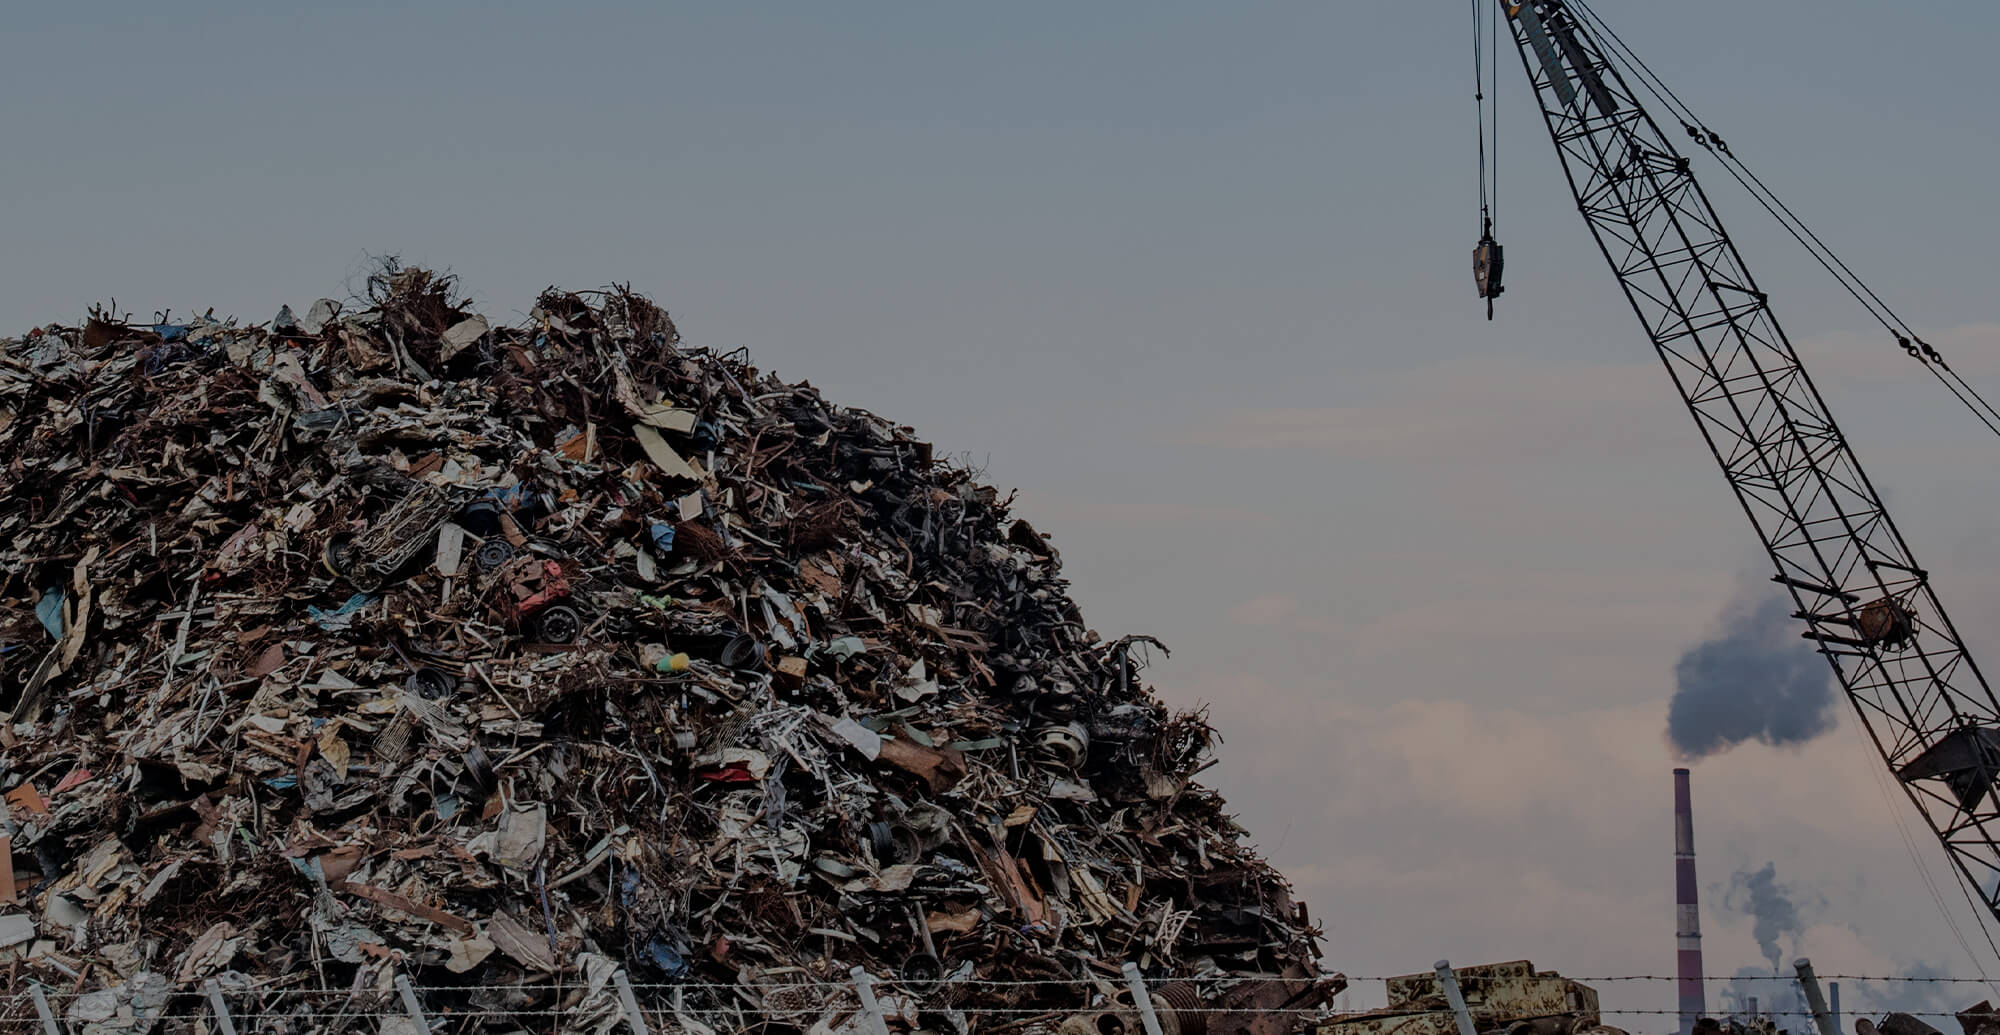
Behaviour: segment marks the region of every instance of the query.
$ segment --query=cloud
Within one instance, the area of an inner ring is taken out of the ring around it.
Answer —
[[[1613,364],[1549,364],[1509,358],[1478,358],[1362,375],[1344,386],[1356,399],[1322,406],[1234,410],[1178,431],[1172,443],[1230,449],[1286,449],[1320,451],[1364,459],[1482,464],[1622,460],[1699,450],[1699,443],[1667,377],[1656,362]],[[1799,341],[1797,349],[1820,386],[1841,393],[1895,388],[1921,392],[1935,406],[1959,407],[1925,368],[1882,334],[1836,333]],[[2000,404],[2000,324],[1980,323],[1941,330],[1927,337],[1958,373]]]
[[[1672,973],[1673,918],[1670,755],[1658,732],[1665,719],[1665,698],[1596,706],[1574,691],[1541,707],[1523,707],[1534,673],[1494,669],[1448,698],[1375,700],[1346,691],[1350,670],[1334,649],[1316,675],[1291,677],[1223,665],[1193,678],[1181,656],[1150,671],[1170,701],[1207,700],[1227,736],[1213,780],[1332,934],[1330,944],[1351,946],[1337,965],[1375,975],[1421,970],[1440,955],[1470,963],[1522,958],[1572,973]],[[1826,902],[1787,934],[1828,973],[1894,974],[1918,962],[1904,947],[1954,945],[1893,823],[1905,801],[1876,787],[1881,762],[1858,735],[1826,737],[1784,754],[1753,747],[1704,761],[1696,774],[1696,837],[1703,874],[1754,873],[1770,862],[1793,896]],[[1770,973],[1751,915],[1739,919],[1722,894],[1704,893],[1706,946],[1711,974],[1752,966]],[[1642,985],[1604,987],[1608,1008],[1671,1008]],[[1940,866],[1935,845],[1918,844],[1920,856]]]
[[[1664,375],[1651,364],[1550,366],[1485,358],[1369,375],[1351,387],[1366,400],[1325,406],[1237,410],[1175,435],[1180,444],[1236,449],[1305,449],[1373,459],[1441,461],[1541,460],[1628,456],[1691,446],[1691,435]]]
[[[1037,526],[1054,532],[1064,525],[1163,526],[1186,525],[1264,525],[1274,520],[1269,513],[1246,507],[1166,502],[1102,501],[1023,493],[1022,501],[1015,511],[1021,514],[1032,514]]]
[[[1238,604],[1231,611],[1231,618],[1237,625],[1254,626],[1276,626],[1281,624],[1297,610],[1298,600],[1288,594],[1267,594],[1248,599]]]
[[[1216,627],[1267,658],[1288,657],[1309,672],[1338,673],[1342,698],[1357,703],[1505,693],[1510,703],[1530,710],[1557,701],[1591,699],[1603,706],[1645,701],[1657,706],[1671,691],[1670,675],[1677,644],[1701,633],[1709,602],[1730,583],[1728,574],[1632,567],[1621,571],[1538,572],[1456,570],[1449,581],[1413,582],[1391,594],[1353,595],[1344,587],[1307,580],[1297,586],[1215,606]],[[1559,633],[1563,650],[1552,654],[1545,638]],[[1215,650],[1216,630],[1200,634]],[[1441,563],[1434,557],[1411,560],[1410,565]]]
[[[1657,363],[1568,367],[1492,358],[1352,378],[1305,405],[1198,414],[1169,440],[1142,443],[1162,470],[1203,458],[1231,490],[1195,501],[1253,501],[1284,534],[1232,536],[1186,552],[1169,524],[1151,538],[1175,561],[1171,575],[1134,579],[1117,602],[1178,649],[1150,674],[1170,702],[1208,701],[1226,740],[1211,778],[1331,932],[1337,965],[1368,974],[1417,972],[1442,955],[1468,963],[1523,958],[1573,973],[1671,973],[1674,962],[1668,723],[1677,660],[1702,639],[1756,545]],[[1954,924],[1970,923],[1935,841],[1897,830],[1917,819],[1856,723],[1780,751],[1756,742],[1702,759],[1696,774],[1697,847],[1712,887],[1770,864],[1791,890],[1828,905],[1799,918],[1798,947],[1828,973],[1895,974],[1931,961],[1956,974],[1972,972],[1924,881],[1945,887]],[[1832,350],[1802,346],[1892,501],[1919,550],[1950,577],[1950,601],[1963,629],[2000,615],[2000,579],[1990,562],[1996,494],[1964,476],[1951,413],[1928,425],[1929,376],[1859,337]],[[1754,921],[1703,894],[1710,972],[1771,967]],[[1605,985],[1609,1008],[1672,1008],[1671,986]],[[1778,647],[1802,653],[1800,677],[1825,670],[1781,614],[1768,619]],[[1970,372],[1984,362],[1940,334],[1935,342]],[[1137,538],[1098,531],[1120,562]],[[1829,722],[1847,707],[1837,693],[1812,713]],[[1848,1006],[1891,1001],[1852,988]]]

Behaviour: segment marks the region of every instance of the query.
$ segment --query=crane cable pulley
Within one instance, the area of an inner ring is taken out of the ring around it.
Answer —
[[[1915,332],[1899,315],[1733,151],[1725,139],[1708,126],[1590,6],[1587,0],[1568,0],[1567,7],[1581,16],[1617,51],[1646,91],[1674,114],[1689,137],[1717,158],[1723,169],[1883,327],[1902,351],[1919,362],[1991,432],[2000,436],[2000,408],[1987,400],[1947,363],[1939,351]]]
[[[1493,320],[1493,300],[1503,293],[1504,252],[1493,236],[1493,210],[1497,203],[1497,159],[1498,147],[1497,94],[1498,6],[1490,0],[1471,0],[1473,23],[1473,60],[1478,133],[1478,164],[1481,234],[1473,253],[1475,281],[1481,298],[1487,301],[1487,320]],[[1485,45],[1488,34],[1483,7],[1492,8],[1491,50]],[[1488,160],[1487,129],[1489,117],[1493,120],[1492,163]],[[1495,87],[1494,102],[1489,113],[1487,85],[1489,73]]]

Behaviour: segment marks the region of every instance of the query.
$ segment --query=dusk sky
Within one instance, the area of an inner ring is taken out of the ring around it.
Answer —
[[[1501,68],[1498,237],[1508,246],[1508,289],[1489,325],[1469,271],[1477,224],[1468,4],[1216,3],[345,5],[50,3],[10,11],[0,72],[0,335],[80,318],[92,302],[263,319],[350,291],[375,254],[450,269],[496,321],[519,319],[542,287],[629,283],[670,309],[690,344],[748,348],[757,363],[908,425],[1021,494],[1018,512],[1055,537],[1087,619],[1102,634],[1153,633],[1174,650],[1148,673],[1171,704],[1205,704],[1226,740],[1209,775],[1327,928],[1329,965],[1362,977],[1522,958],[1575,975],[1668,975],[1674,967],[1670,753],[1663,735],[1677,657],[1714,633],[1732,599],[1765,600],[1769,565],[1577,216],[1513,55]],[[1740,154],[1981,388],[2000,394],[2000,304],[1994,301],[2000,125],[1991,77],[2000,6],[1961,0],[1886,5],[1855,0],[1597,0],[1594,6]],[[1767,966],[1731,877],[1772,864],[1804,928],[1782,946],[1829,974],[2000,976],[1979,920],[1843,703],[1837,728],[1800,748],[1743,746],[1693,765],[1708,972]],[[1703,156],[1695,167],[1976,656],[2000,656],[2000,444],[1908,360]],[[1672,1009],[1670,982],[1602,982],[1607,1007]],[[1954,1010],[1990,994],[1973,985],[1921,986],[1896,1001]],[[1849,986],[1850,1010],[1887,1003],[1882,989]],[[1628,1027],[1659,1032],[1673,1019],[1636,1014]]]

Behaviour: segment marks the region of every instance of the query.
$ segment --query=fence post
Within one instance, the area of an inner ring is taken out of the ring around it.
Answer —
[[[222,1035],[238,1035],[219,986],[215,979],[211,978],[204,981],[204,988],[212,1011],[216,1019]]]
[[[1136,962],[1127,961],[1123,963],[1122,970],[1133,996],[1134,1002],[1140,1015],[1146,1035],[1163,1035],[1155,1009]]]
[[[644,1016],[637,1002],[624,969],[620,967],[612,972],[622,1010],[634,1035],[650,1035]]]
[[[856,966],[850,969],[850,977],[856,989],[864,1012],[869,1020],[869,1029],[872,1035],[890,1035],[873,990],[873,980],[864,967]]]
[[[1839,1035],[1838,1028],[1830,1013],[1809,958],[1795,959],[1794,967],[1816,1026],[1820,1035]]]
[[[63,1031],[54,1014],[40,983],[31,980],[28,987],[41,1021],[44,1035],[63,1035]]]
[[[1438,981],[1455,1016],[1459,1035],[1476,1035],[1476,1030],[1453,971],[1448,960],[1438,960],[1435,965],[1435,970]]]
[[[432,1031],[422,1011],[420,1003],[406,975],[398,973],[395,978],[395,983],[408,1016],[416,1027],[420,1035],[432,1035]]]

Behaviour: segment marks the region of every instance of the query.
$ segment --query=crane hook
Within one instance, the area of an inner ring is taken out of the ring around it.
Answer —
[[[1503,248],[1492,236],[1489,222],[1473,253],[1475,278],[1480,297],[1487,301],[1487,314],[1489,321],[1493,319],[1493,300],[1503,294],[1502,276],[1504,268]]]

